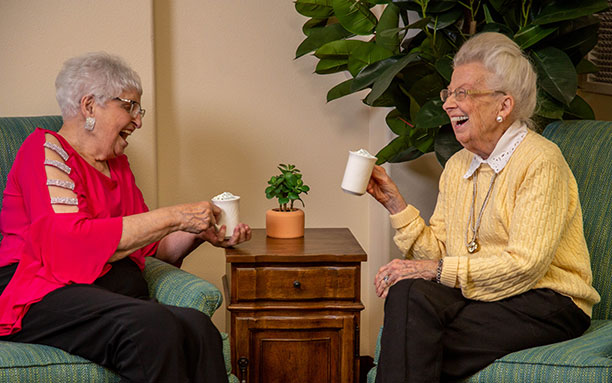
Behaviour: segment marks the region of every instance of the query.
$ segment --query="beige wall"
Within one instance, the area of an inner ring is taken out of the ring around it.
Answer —
[[[67,58],[93,51],[106,51],[123,57],[141,76],[144,92],[142,103],[146,109],[154,104],[153,81],[152,6],[151,0],[126,1],[120,0],[94,1],[68,0],[0,0],[0,116],[12,116],[60,114],[55,98],[54,82],[61,65]],[[156,178],[155,133],[153,115],[147,115],[144,128],[132,137],[127,151],[139,185],[149,206],[157,206]]]
[[[207,199],[226,190],[241,196],[241,219],[255,228],[264,228],[265,211],[275,206],[275,202],[266,199],[264,192],[268,178],[277,173],[276,164],[289,162],[299,166],[312,190],[305,198],[306,227],[349,227],[367,251],[369,238],[368,199],[345,195],[339,187],[349,149],[368,148],[369,138],[368,111],[356,96],[326,104],[325,95],[328,89],[344,79],[343,75],[313,76],[314,61],[310,56],[294,61],[294,51],[302,40],[301,25],[307,20],[295,12],[292,1],[211,1],[189,0],[169,2],[155,0],[155,53],[158,134],[159,200],[161,206],[179,202]],[[204,245],[187,260],[184,267],[221,287],[221,277],[225,272],[224,251]],[[225,328],[226,318],[222,309],[212,319],[221,328]],[[363,284],[364,296],[372,286],[364,263]],[[364,331],[363,350],[371,350],[368,331]],[[365,314],[362,328],[368,328]]]
[[[148,110],[144,128],[131,138],[128,152],[139,184],[152,207],[209,198],[225,190],[241,195],[241,218],[253,227],[263,228],[265,210],[275,205],[263,195],[267,179],[275,173],[278,162],[296,163],[313,191],[305,198],[308,227],[349,227],[370,256],[362,271],[362,299],[366,307],[362,317],[361,353],[373,355],[377,331],[382,322],[383,301],[375,296],[371,282],[379,267],[398,255],[391,241],[392,232],[384,209],[367,197],[354,197],[342,193],[339,187],[348,151],[363,147],[375,152],[392,138],[384,123],[385,110],[370,111],[361,105],[359,94],[325,104],[327,89],[346,78],[342,75],[321,76],[312,74],[315,60],[310,57],[293,60],[295,49],[303,38],[299,28],[306,19],[295,13],[292,1],[237,1],[87,0],[0,0],[0,116],[57,114],[53,83],[61,64],[66,58],[88,51],[104,50],[123,56],[142,77],[144,89],[143,104]],[[433,156],[429,155],[412,163],[387,165],[389,172],[397,181],[407,200],[416,205],[427,218],[434,207],[440,167]],[[222,290],[221,277],[226,271],[223,251],[204,245],[184,263],[186,269],[212,282]],[[600,119],[610,119],[609,96],[585,94]],[[226,311],[218,310],[213,319],[219,328],[226,329]]]

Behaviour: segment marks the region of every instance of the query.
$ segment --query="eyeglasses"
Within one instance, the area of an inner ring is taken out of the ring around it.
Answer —
[[[139,114],[141,118],[143,118],[145,114],[146,110],[141,107],[140,103],[137,102],[129,99],[119,98],[121,97],[116,97],[112,100],[118,100],[130,104],[130,108],[129,110],[125,109],[128,111],[132,118],[137,118]]]
[[[489,90],[467,90],[462,88],[458,88],[453,91],[446,89],[442,89],[440,92],[440,98],[444,103],[452,95],[454,95],[456,101],[462,101],[469,95],[479,95],[492,94],[496,93],[507,94],[503,91]]]

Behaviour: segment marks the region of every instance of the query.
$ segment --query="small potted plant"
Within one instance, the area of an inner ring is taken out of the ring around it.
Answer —
[[[294,207],[294,201],[300,201],[304,208],[304,203],[300,197],[301,192],[307,194],[310,188],[303,183],[301,171],[293,165],[279,164],[278,168],[282,173],[276,176],[272,176],[268,182],[268,186],[265,190],[267,199],[277,198],[279,206],[278,208],[271,209],[266,212],[266,232],[269,237],[278,238],[298,238],[304,236],[304,228],[305,216],[302,210]]]

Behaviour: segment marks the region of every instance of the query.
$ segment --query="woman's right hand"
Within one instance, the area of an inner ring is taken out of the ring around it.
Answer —
[[[214,228],[221,214],[221,209],[215,205],[208,201],[203,201],[199,202],[180,205],[176,207],[179,214],[179,230],[195,234],[199,234],[211,228]]]
[[[388,210],[391,214],[395,214],[405,209],[407,205],[398,188],[394,181],[389,177],[384,168],[378,165],[375,165],[366,191],[370,194]]]

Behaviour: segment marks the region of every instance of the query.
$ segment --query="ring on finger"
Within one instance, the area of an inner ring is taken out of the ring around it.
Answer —
[[[389,275],[386,275],[383,279],[384,282],[387,283],[388,283],[389,279]]]

